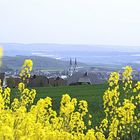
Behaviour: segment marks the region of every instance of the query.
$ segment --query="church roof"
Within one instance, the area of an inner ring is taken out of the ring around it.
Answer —
[[[80,83],[90,83],[91,84],[90,78],[88,77],[80,77],[78,81]]]
[[[100,78],[97,73],[89,72],[90,73],[85,72],[87,73],[83,72],[76,72],[74,73],[73,74],[73,75],[67,79],[67,85],[69,85],[79,82],[89,83],[94,84],[98,84],[103,83],[106,81],[101,79]]]

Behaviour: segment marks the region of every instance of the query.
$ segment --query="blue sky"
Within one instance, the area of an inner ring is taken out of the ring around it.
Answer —
[[[140,46],[140,0],[0,0],[0,42],[21,43],[49,43],[84,44],[96,44],[115,45],[136,46]]]

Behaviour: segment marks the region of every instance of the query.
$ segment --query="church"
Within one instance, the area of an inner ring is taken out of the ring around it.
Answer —
[[[74,66],[72,60],[70,57],[69,67],[67,73],[68,77],[72,76],[74,74],[72,73],[78,72],[78,70],[77,59],[75,57]]]
[[[78,65],[77,60],[75,57],[74,66],[71,58],[70,61],[70,65],[68,71],[67,85],[75,85],[90,84],[88,85],[96,84],[100,84],[105,82],[105,80],[104,80],[99,77],[97,72],[80,71],[78,69]]]

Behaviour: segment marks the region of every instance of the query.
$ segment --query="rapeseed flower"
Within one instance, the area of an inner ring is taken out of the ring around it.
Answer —
[[[28,88],[26,83],[22,83],[26,81],[26,79],[30,77],[30,73],[32,69],[33,64],[31,60],[25,60],[20,75],[23,80],[18,86],[18,90],[19,96],[12,101],[10,98],[11,94],[10,88],[3,89],[0,86],[0,140],[112,140],[127,139],[130,135],[133,136],[135,135],[135,138],[139,138],[140,124],[140,115],[139,111],[140,99],[140,82],[135,83],[137,84],[132,85],[133,83],[131,75],[132,69],[128,66],[123,74],[123,78],[124,92],[120,91],[119,80],[119,74],[116,72],[112,73],[108,81],[109,85],[103,96],[103,107],[105,116],[99,124],[98,126],[93,127],[94,119],[94,115],[95,114],[91,115],[88,109],[88,103],[84,100],[79,100],[75,98],[71,98],[68,94],[64,94],[61,99],[60,104],[60,109],[56,111],[53,108],[53,100],[49,97],[39,99],[35,105],[34,101],[36,94],[36,90]],[[127,93],[128,96],[121,101],[119,95]],[[127,92],[131,91],[132,93]]]

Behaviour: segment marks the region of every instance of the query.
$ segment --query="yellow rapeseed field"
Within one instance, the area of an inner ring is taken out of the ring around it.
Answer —
[[[36,89],[27,89],[27,83],[26,79],[30,78],[30,73],[32,69],[33,64],[32,60],[25,60],[20,75],[23,81],[23,82],[18,85],[19,95],[20,93],[20,98],[15,98],[13,102],[10,101],[10,93],[11,89],[7,87],[8,88],[3,89],[0,86],[0,140],[120,140],[124,139],[139,140],[140,138],[140,82],[133,82],[131,74],[132,72],[132,68],[128,66],[125,69],[122,75],[122,81],[120,85],[119,83],[120,75],[116,72],[112,73],[108,81],[109,85],[108,89],[105,92],[103,98],[104,103],[103,104],[105,114],[105,118],[100,122],[100,125],[93,128],[91,127],[94,120],[92,120],[92,115],[88,111],[88,103],[83,100],[79,101],[75,98],[71,98],[68,94],[63,95],[60,104],[60,108],[59,113],[52,109],[52,100],[49,96],[44,99],[39,99],[35,106],[33,104],[36,94]],[[125,98],[121,101],[120,98],[121,94],[125,94]],[[85,116],[87,120],[88,118],[88,123],[85,122]],[[121,87],[123,92],[120,93]]]

